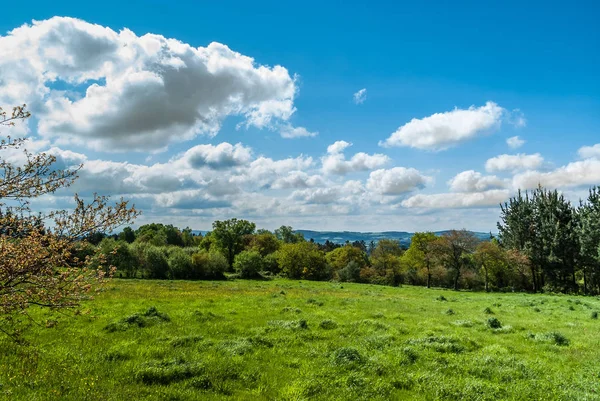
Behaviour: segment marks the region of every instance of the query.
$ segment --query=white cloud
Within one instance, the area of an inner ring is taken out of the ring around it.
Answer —
[[[584,146],[579,149],[578,152],[579,157],[584,158],[582,159],[593,158],[600,159],[600,143],[592,146]]]
[[[458,174],[447,182],[452,192],[478,192],[493,189],[505,188],[506,184],[503,180],[495,176],[484,176],[480,173],[473,170],[467,170],[469,171],[464,171]]]
[[[354,103],[358,105],[359,104],[363,104],[367,97],[367,90],[368,89],[364,88],[356,92],[353,96]]]
[[[514,136],[507,139],[506,142],[510,148],[515,149],[516,149],[522,146],[525,142],[525,140],[523,140],[518,136]]]
[[[327,153],[332,154],[336,154],[341,153],[347,148],[351,146],[353,144],[342,140],[334,142],[331,146],[330,144],[327,149]]]
[[[318,135],[318,132],[309,132],[306,128],[302,127],[294,127],[289,124],[285,124],[279,129],[281,137],[289,139],[294,138],[310,137],[314,137]]]
[[[469,193],[449,193],[433,194],[429,195],[425,194],[421,194],[415,195],[403,201],[401,205],[408,208],[461,208],[490,207],[497,206],[508,199],[510,195],[510,190],[488,190],[488,191]]]
[[[191,168],[207,167],[215,169],[222,169],[249,164],[252,158],[252,152],[250,148],[243,146],[240,142],[234,145],[224,142],[217,145],[198,145],[193,147],[186,151],[183,157]]]
[[[544,158],[538,153],[533,154],[520,154],[512,155],[504,154],[491,158],[486,161],[485,167],[486,171],[492,172],[503,171],[513,171],[526,170],[539,168],[544,163]]]
[[[276,179],[270,188],[277,189],[300,188],[304,188],[321,187],[326,186],[326,182],[321,176],[317,175],[310,175],[305,172],[301,171],[292,171],[287,174],[289,175]]]
[[[522,128],[526,126],[527,125],[527,121],[524,116],[520,109],[513,109],[511,113],[507,116],[508,123],[516,127],[517,128]]]
[[[551,189],[558,188],[588,186],[600,184],[600,160],[591,159],[584,160],[573,162],[549,172],[529,171],[513,176],[513,187],[516,189],[532,189],[540,185]]]
[[[413,168],[396,167],[389,169],[381,169],[371,172],[366,184],[366,188],[371,192],[382,195],[398,195],[410,192],[418,188],[422,188],[430,181],[429,177],[423,175],[417,170]]]
[[[173,141],[189,139],[201,134],[215,135],[226,117],[232,115],[244,116],[246,126],[275,129],[277,125],[288,120],[295,111],[293,102],[297,89],[295,80],[284,67],[257,65],[252,58],[233,51],[223,44],[213,42],[205,47],[195,47],[179,41],[152,34],[138,36],[126,28],[117,33],[111,29],[72,18],[56,17],[17,28],[0,38],[3,56],[0,60],[0,104],[28,103],[39,119],[38,132],[47,138],[59,138],[61,143],[72,142],[109,151],[154,150],[163,148]],[[303,128],[287,129],[288,136],[308,135]],[[56,90],[53,82],[63,82],[70,90]],[[86,89],[79,97],[71,95],[76,87]]]
[[[387,156],[382,154],[367,154],[363,152],[356,153],[350,160],[347,160],[342,152],[353,144],[345,141],[337,141],[333,144],[328,146],[327,151],[328,154],[322,157],[322,169],[325,174],[332,174],[343,175],[351,172],[372,170],[383,166],[392,160]]]
[[[493,102],[487,102],[484,106],[478,107],[472,106],[468,109],[455,109],[449,112],[437,113],[422,119],[414,119],[402,126],[388,138],[379,145],[388,147],[397,146],[406,146],[420,149],[436,151],[444,150],[461,142],[471,139],[480,134],[499,126],[505,110]]]

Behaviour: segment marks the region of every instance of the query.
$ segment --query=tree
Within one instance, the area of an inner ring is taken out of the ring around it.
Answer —
[[[262,231],[258,233],[251,236],[248,247],[250,250],[254,250],[260,253],[261,256],[264,257],[278,250],[280,246],[280,243],[277,238],[274,234],[268,231]]]
[[[278,262],[283,274],[290,278],[297,279],[322,280],[330,278],[330,274],[324,253],[318,249],[317,245],[304,241],[304,242],[284,244],[276,253]]]
[[[304,236],[300,233],[294,232],[291,226],[282,226],[274,231],[277,238],[285,243],[295,243],[304,241]]]
[[[346,267],[350,262],[354,262],[361,269],[367,266],[368,260],[366,253],[360,249],[349,244],[345,245],[345,246],[337,248],[326,254],[326,259],[330,266],[336,271],[338,271]]]
[[[436,248],[437,254],[442,263],[452,274],[453,288],[459,290],[459,282],[463,268],[468,264],[468,256],[473,253],[479,241],[474,234],[463,229],[464,230],[452,230],[444,234],[434,242],[433,248]]]
[[[136,237],[135,236],[135,232],[131,227],[127,226],[123,230],[119,235],[119,239],[125,241],[130,244],[134,242]]]
[[[490,275],[495,278],[494,282],[500,287],[506,287],[506,277],[503,281],[501,276],[507,276],[506,272],[508,271],[507,261],[507,257],[504,251],[500,246],[497,240],[493,239],[490,241],[485,241],[480,243],[477,247],[474,254],[474,258],[478,266],[483,270],[484,276],[484,287],[486,292],[489,292],[490,288]]]
[[[415,269],[426,268],[426,284],[427,288],[431,288],[431,281],[432,275],[431,271],[434,253],[432,248],[432,244],[438,237],[432,232],[416,232],[411,239],[411,243],[407,251],[403,254],[402,258],[405,265],[410,266]]]
[[[45,153],[33,154],[24,150],[24,162],[18,165],[0,157],[0,330],[7,334],[17,335],[20,316],[26,315],[30,307],[34,305],[55,309],[74,307],[90,292],[94,283],[100,282],[107,276],[104,268],[93,269],[91,259],[81,260],[73,256],[76,250],[85,245],[79,241],[92,233],[110,231],[123,224],[132,221],[139,213],[122,200],[109,207],[107,197],[94,195],[90,203],[86,203],[76,194],[74,210],[57,210],[47,213],[34,213],[28,201],[70,186],[76,180],[78,169],[59,169],[55,167],[56,157]],[[6,127],[31,116],[22,106],[13,108],[11,116],[0,108],[0,127]],[[0,151],[15,151],[25,146],[25,139],[13,139],[9,137],[0,141]]]
[[[261,277],[259,273],[263,268],[264,263],[262,257],[259,252],[255,251],[242,251],[235,257],[234,266],[235,271],[239,273],[242,278],[254,278]]]
[[[244,236],[249,235],[254,233],[256,227],[254,223],[245,220],[233,218],[225,221],[217,221],[213,222],[213,227],[212,236],[218,245],[224,252],[229,264],[230,268],[233,266],[235,256],[244,249]]]
[[[589,192],[586,202],[581,202],[577,211],[579,225],[578,229],[580,249],[579,252],[585,293],[591,292],[596,293],[600,292],[600,254],[598,253],[600,250],[600,188],[596,187],[592,187]]]

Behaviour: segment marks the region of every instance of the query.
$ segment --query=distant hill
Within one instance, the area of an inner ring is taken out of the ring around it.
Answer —
[[[324,243],[328,240],[335,243],[342,244],[349,240],[351,242],[364,240],[367,244],[371,241],[377,242],[382,239],[386,239],[399,240],[402,245],[409,246],[414,233],[399,231],[375,232],[356,232],[344,231],[340,232],[334,231],[322,231],[300,230],[296,230],[294,231],[302,233],[307,240],[313,239],[316,243]],[[488,240],[490,237],[490,233],[478,232],[473,232],[474,235],[481,240]],[[440,236],[449,231],[449,230],[435,232],[436,235]]]
[[[408,247],[410,245],[411,239],[414,233],[401,231],[371,232],[332,231],[322,231],[302,230],[293,230],[303,234],[305,239],[310,241],[311,237],[315,242],[323,244],[328,240],[334,243],[343,244],[347,241],[351,242],[364,240],[368,245],[370,241],[377,242],[382,239],[386,239],[399,240],[401,244]],[[480,232],[473,232],[474,235],[481,240],[488,240],[490,237],[490,233]],[[193,233],[205,235],[209,231],[193,230]],[[450,231],[448,230],[434,232],[439,236]]]

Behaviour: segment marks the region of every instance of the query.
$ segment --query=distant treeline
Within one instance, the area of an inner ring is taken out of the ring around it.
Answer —
[[[292,279],[331,280],[399,286],[405,284],[491,291],[579,292],[596,294],[600,292],[600,191],[595,187],[590,190],[588,199],[575,207],[558,192],[540,188],[530,193],[520,193],[501,206],[501,220],[498,224],[499,236],[482,242],[475,234],[465,230],[450,230],[439,237],[431,232],[415,233],[408,248],[401,246],[400,241],[385,239],[375,242],[356,241],[342,245],[327,241],[323,245],[307,239],[287,225],[272,231],[258,229],[250,220],[234,219],[213,222],[213,230],[203,235],[196,235],[188,228],[182,230],[171,225],[147,224],[135,230],[129,227],[115,235],[94,234],[81,243],[77,256],[97,258],[99,263],[115,266],[119,277],[165,279],[224,279],[228,276],[250,279],[284,276]]]

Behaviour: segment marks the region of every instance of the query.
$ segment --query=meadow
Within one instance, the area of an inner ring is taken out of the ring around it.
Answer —
[[[238,280],[222,281],[165,281],[113,279],[93,301],[85,302],[76,316],[34,310],[34,316],[42,325],[33,325],[25,334],[28,345],[16,344],[7,337],[0,337],[0,399],[15,400],[317,400],[600,400],[600,322],[597,318],[600,305],[599,298],[544,294],[463,292],[407,286],[398,288],[363,284],[277,280],[267,281]]]

